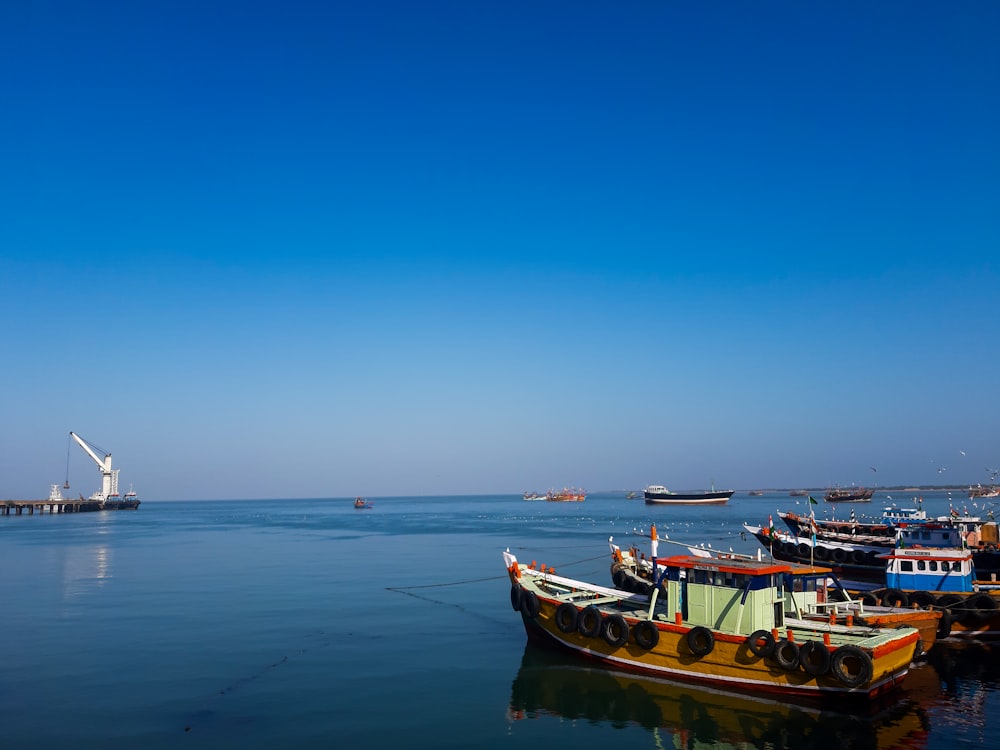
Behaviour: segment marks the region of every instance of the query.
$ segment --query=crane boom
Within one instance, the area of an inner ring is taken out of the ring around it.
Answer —
[[[118,497],[118,470],[112,470],[112,455],[107,452],[102,460],[89,444],[82,438],[71,431],[70,435],[97,464],[102,474],[102,488],[91,496],[91,500],[105,501],[113,496]]]

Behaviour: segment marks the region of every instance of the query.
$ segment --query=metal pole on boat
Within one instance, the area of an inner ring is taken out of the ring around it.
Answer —
[[[658,594],[659,588],[657,557],[658,545],[658,536],[655,524],[652,524],[650,533],[651,538],[652,577],[653,590],[650,596],[650,604],[648,614],[648,619],[652,620]]]

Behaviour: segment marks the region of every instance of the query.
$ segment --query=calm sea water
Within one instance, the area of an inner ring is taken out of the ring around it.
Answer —
[[[144,503],[138,511],[51,516],[0,517],[0,582],[4,653],[0,673],[0,748],[306,748],[319,747],[438,748],[591,747],[612,742],[624,747],[911,748],[1000,747],[1000,656],[982,644],[933,649],[929,662],[913,670],[898,704],[873,717],[847,717],[624,676],[528,645],[519,617],[512,609],[500,551],[509,546],[523,560],[537,560],[571,576],[610,583],[607,537],[627,543],[653,522],[673,539],[753,552],[757,543],[740,537],[742,521],[757,523],[804,500],[779,494],[755,497],[739,494],[724,508],[658,508],[608,492],[590,495],[584,503],[527,502],[515,496],[374,498],[372,510],[354,510],[351,499]],[[925,492],[925,507],[934,514],[948,512],[949,495]],[[857,511],[877,512],[887,501],[881,493]],[[956,492],[956,505],[972,504]]]

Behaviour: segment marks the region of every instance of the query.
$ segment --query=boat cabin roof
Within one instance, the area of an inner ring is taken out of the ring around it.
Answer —
[[[726,559],[708,558],[690,555],[679,555],[656,560],[658,564],[667,567],[716,571],[749,575],[768,575],[789,572],[794,566],[787,563],[766,560]]]
[[[788,565],[790,569],[789,573],[793,576],[800,577],[812,577],[819,576],[828,577],[833,574],[833,570],[827,567],[812,565],[802,565],[793,563]]]

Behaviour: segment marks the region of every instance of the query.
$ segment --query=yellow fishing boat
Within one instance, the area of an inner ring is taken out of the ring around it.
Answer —
[[[650,595],[631,593],[558,575],[550,567],[522,564],[509,550],[502,554],[511,583],[511,606],[520,613],[528,636],[625,670],[748,692],[794,695],[803,698],[874,697],[902,684],[920,638],[916,628],[882,630],[850,622],[792,620],[785,615],[784,574],[790,571],[788,564],[742,559],[727,560],[681,555],[658,560],[660,572]]]

